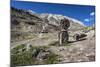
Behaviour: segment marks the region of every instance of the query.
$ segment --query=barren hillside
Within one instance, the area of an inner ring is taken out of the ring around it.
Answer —
[[[59,63],[63,63],[78,62],[95,61],[95,27],[87,27],[80,21],[76,19],[61,15],[53,14],[39,14],[35,12],[33,14],[32,11],[27,10],[23,10],[14,8],[11,8],[11,51],[12,65],[23,65],[40,64],[49,64],[54,63],[52,64]],[[68,43],[63,43],[63,45],[61,46],[59,45],[58,40],[58,35],[60,20],[64,18],[69,20],[71,25],[70,26],[68,30],[69,36],[69,38]],[[75,39],[74,36],[76,33],[79,34],[85,34],[86,36],[85,38],[78,40]],[[20,59],[21,61],[18,60]]]

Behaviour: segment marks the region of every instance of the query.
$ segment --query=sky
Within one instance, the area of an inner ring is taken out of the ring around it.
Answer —
[[[45,3],[41,2],[43,3],[39,2],[30,2],[20,1],[16,1],[12,0],[11,3],[11,7],[14,7],[20,9],[28,10],[32,10],[33,12],[40,13],[47,13],[56,14],[60,14],[66,16],[70,16],[68,17],[74,18],[82,22],[83,22],[84,25],[89,26],[93,26],[91,25],[95,24],[95,6],[83,5],[79,5],[65,4],[50,3]]]

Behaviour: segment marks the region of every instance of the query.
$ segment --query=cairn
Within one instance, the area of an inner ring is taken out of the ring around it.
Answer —
[[[68,19],[62,19],[60,23],[60,30],[58,34],[59,44],[61,45],[66,42],[68,42],[69,37],[68,33],[68,29],[70,25],[70,23]]]

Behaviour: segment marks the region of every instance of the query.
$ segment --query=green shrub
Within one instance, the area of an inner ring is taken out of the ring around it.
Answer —
[[[59,62],[59,56],[53,53],[50,53],[47,58],[48,59],[44,60],[45,64],[55,64]]]
[[[26,52],[24,53],[19,54],[11,55],[11,65],[14,66],[19,66],[22,65],[20,66],[24,65],[28,65],[35,64],[36,59],[33,57],[32,58],[32,53]]]
[[[11,50],[14,52],[12,52],[11,53],[11,66],[17,66],[30,65],[44,64],[54,64],[59,62],[58,58],[59,60],[59,56],[51,52],[49,52],[51,53],[47,55],[46,59],[43,59],[42,61],[38,59],[37,58],[38,53],[42,50],[46,50],[50,47],[46,46],[35,47],[31,46],[31,49],[28,51],[27,51],[16,53],[15,52],[17,52],[20,47],[20,49],[23,48],[21,45]],[[16,50],[15,51],[15,49],[16,49]]]
[[[12,49],[11,52],[13,54],[15,54],[19,52],[18,50],[25,48],[25,44],[22,44]]]

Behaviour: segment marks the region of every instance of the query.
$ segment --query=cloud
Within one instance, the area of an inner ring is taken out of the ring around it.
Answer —
[[[95,14],[95,12],[91,12],[90,15],[90,16],[94,16]]]
[[[94,20],[94,18],[95,12],[91,12],[90,14],[90,18],[88,18],[84,19],[85,22],[89,22]]]
[[[89,22],[91,20],[89,19],[84,19],[85,22]]]

